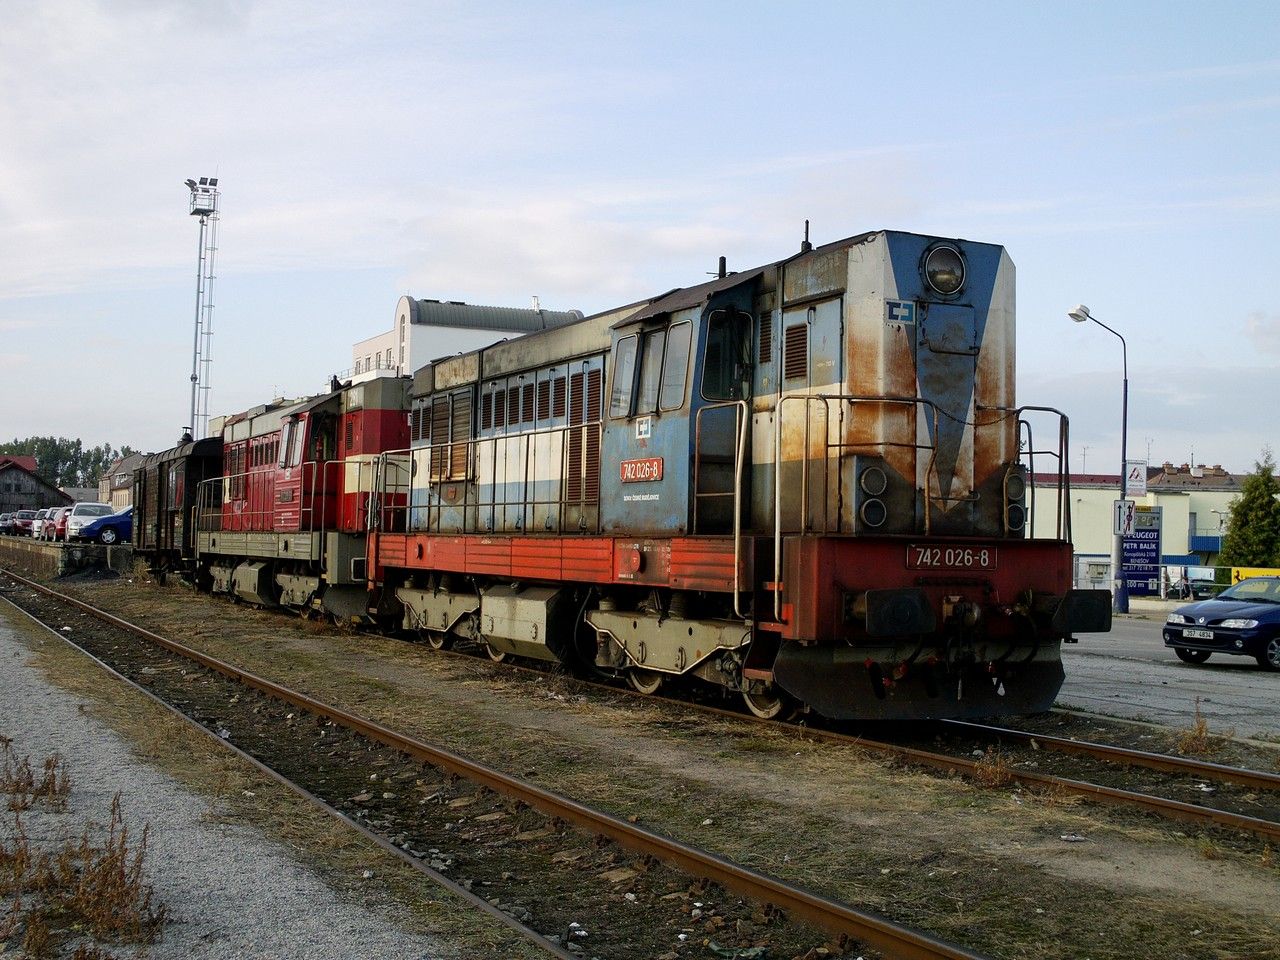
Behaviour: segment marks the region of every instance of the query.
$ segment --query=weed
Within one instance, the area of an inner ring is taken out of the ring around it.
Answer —
[[[8,809],[14,812],[29,809],[36,801],[40,801],[50,809],[64,810],[71,787],[71,780],[61,756],[55,752],[44,761],[42,774],[38,781],[28,756],[19,758],[14,752],[11,739],[5,738],[0,741],[0,793],[9,794]]]
[[[1226,740],[1234,737],[1234,730],[1229,730],[1220,735],[1210,734],[1207,721],[1200,711],[1200,697],[1195,698],[1193,726],[1179,734],[1177,740],[1177,748],[1179,753],[1186,756],[1207,756],[1220,752]]]
[[[1221,851],[1213,842],[1202,837],[1198,842],[1198,850],[1202,858],[1206,860],[1218,860],[1221,856]]]
[[[1000,787],[1009,784],[1013,779],[1009,763],[1001,752],[995,748],[991,748],[975,761],[973,777],[982,785],[991,788]]]

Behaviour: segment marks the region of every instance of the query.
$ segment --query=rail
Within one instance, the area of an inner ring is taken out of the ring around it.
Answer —
[[[855,449],[895,447],[930,451],[925,483],[933,471],[936,458],[936,444],[904,443],[883,438],[864,441],[831,440],[831,401],[839,402],[842,423],[845,404],[852,408],[860,404],[893,405],[915,408],[928,406],[932,411],[933,427],[932,436],[937,436],[938,410],[932,402],[922,398],[870,396],[847,394],[792,394],[783,394],[778,400],[775,417],[774,458],[774,618],[781,621],[782,591],[777,585],[782,583],[782,486],[784,415],[787,404],[803,403],[805,407],[803,443],[803,454],[801,458],[801,499],[799,525],[801,533],[810,531],[809,507],[811,428],[814,419],[809,413],[809,405],[822,403],[822,421],[825,435],[822,459],[824,465],[822,495],[823,501],[821,533],[829,532],[830,482],[832,450],[836,451],[837,490],[839,486],[838,475],[842,458]],[[924,520],[926,534],[929,526],[929,512],[926,508]]]
[[[757,901],[774,905],[787,913],[838,934],[845,934],[904,960],[983,960],[981,955],[962,947],[755,871],[733,861],[620,819],[441,748],[401,734],[376,722],[331,705],[131,623],[87,603],[11,573],[3,571],[21,583],[257,691],[297,707],[428,764],[519,801],[560,820]]]

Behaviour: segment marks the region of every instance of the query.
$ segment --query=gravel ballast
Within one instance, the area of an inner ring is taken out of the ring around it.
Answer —
[[[83,709],[76,698],[50,683],[34,665],[28,641],[21,638],[3,613],[0,620],[0,732],[13,740],[15,753],[32,757],[33,766],[55,751],[64,757],[73,781],[68,811],[28,817],[23,822],[34,844],[42,848],[79,837],[89,822],[105,823],[117,792],[132,836],[140,836],[144,823],[149,825],[146,877],[169,912],[160,940],[149,948],[151,958],[347,958],[351,957],[430,958],[452,956],[453,951],[400,929],[361,905],[345,902],[312,870],[293,859],[285,847],[246,827],[222,823],[207,800],[186,790],[170,777],[136,758],[120,738]]]

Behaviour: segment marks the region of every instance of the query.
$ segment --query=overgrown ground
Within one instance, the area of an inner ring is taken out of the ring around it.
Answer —
[[[1000,957],[1280,958],[1280,920],[1275,897],[1279,872],[1270,849],[1225,835],[1181,830],[1160,820],[1053,796],[980,786],[894,766],[850,748],[690,715],[676,708],[607,695],[580,695],[568,680],[523,678],[484,662],[441,657],[422,647],[228,605],[175,587],[104,580],[74,587],[87,599],[170,636],[396,727],[750,865]],[[241,790],[224,790],[226,814],[262,817],[276,802],[244,804]],[[134,730],[158,761],[182,768],[189,758],[171,755],[147,728]],[[290,815],[277,828],[304,831],[298,846],[324,848]],[[415,879],[397,892],[413,900],[434,900]],[[113,720],[128,730],[127,715]]]

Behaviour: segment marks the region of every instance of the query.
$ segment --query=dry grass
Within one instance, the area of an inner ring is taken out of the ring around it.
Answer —
[[[0,948],[16,939],[29,957],[36,958],[51,956],[61,942],[74,937],[93,936],[96,940],[114,943],[145,944],[154,940],[165,920],[166,908],[155,900],[154,891],[144,878],[148,828],[144,827],[141,840],[132,845],[118,795],[114,798],[104,843],[97,845],[87,827],[79,839],[47,851],[34,848],[28,838],[19,811],[13,810],[13,818],[0,842],[0,892],[10,903],[0,923]],[[89,958],[106,956],[95,947],[85,946],[76,955]]]
[[[985,787],[992,788],[1002,787],[1011,783],[1013,779],[1010,764],[1000,750],[993,747],[985,752],[975,762],[973,775],[976,781]]]
[[[65,809],[71,786],[71,780],[61,756],[55,752],[44,760],[42,775],[37,779],[29,757],[18,757],[12,747],[12,740],[0,736],[0,792],[8,795],[7,807],[14,812],[30,809],[37,801],[52,811]]]
[[[1228,741],[1234,737],[1235,730],[1228,730],[1220,734],[1211,734],[1207,722],[1200,710],[1200,698],[1196,697],[1194,708],[1194,721],[1191,727],[1179,733],[1177,740],[1177,750],[1181,755],[1204,757],[1213,755],[1221,751]]]

